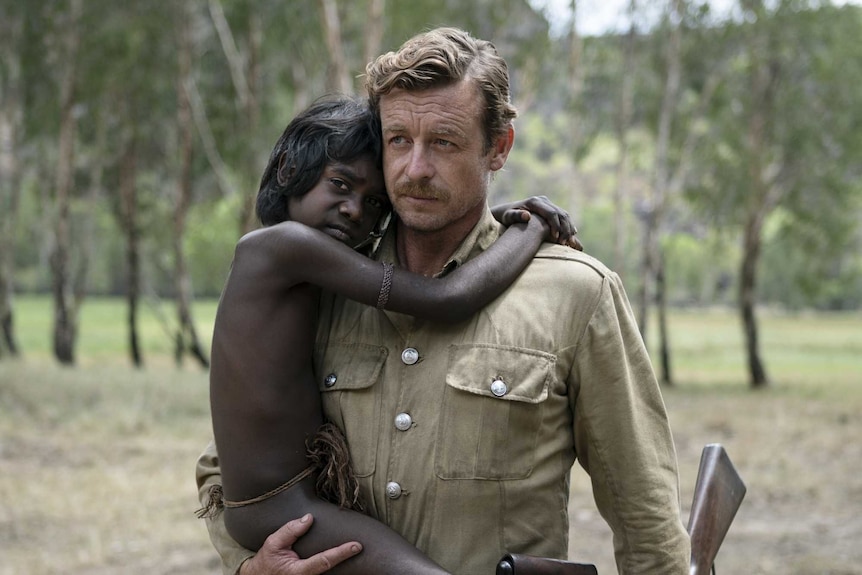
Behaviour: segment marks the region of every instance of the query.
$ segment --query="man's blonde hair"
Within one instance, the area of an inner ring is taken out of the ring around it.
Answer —
[[[367,66],[365,83],[372,109],[379,111],[379,98],[395,89],[414,91],[448,85],[464,80],[474,80],[484,100],[482,124],[485,132],[485,150],[489,150],[497,138],[505,133],[518,113],[510,101],[508,66],[491,42],[475,39],[466,32],[455,28],[437,28],[413,37],[403,44],[398,51],[381,55]]]

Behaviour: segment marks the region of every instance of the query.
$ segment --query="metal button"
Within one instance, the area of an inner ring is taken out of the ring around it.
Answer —
[[[386,486],[386,494],[388,498],[392,499],[396,499],[400,497],[402,493],[402,489],[400,485],[396,482],[389,482]]]
[[[419,352],[415,348],[409,347],[404,349],[401,355],[401,358],[404,364],[408,365],[412,365],[416,363],[419,359]]]
[[[498,397],[502,397],[507,393],[508,389],[506,384],[503,380],[499,379],[495,379],[491,384],[490,389],[493,394]]]
[[[331,373],[325,377],[324,383],[325,387],[330,387],[334,386],[337,381],[337,377],[335,373]]]
[[[412,419],[410,415],[406,413],[399,413],[395,418],[395,428],[401,431],[405,431],[411,428],[412,424]]]

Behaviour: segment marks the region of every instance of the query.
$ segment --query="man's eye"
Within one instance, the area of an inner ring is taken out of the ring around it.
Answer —
[[[453,145],[454,144],[450,141],[440,138],[439,138],[435,140],[435,143],[439,146],[444,147],[448,147]]]
[[[403,136],[398,135],[400,136],[394,136],[390,138],[389,143],[393,145],[400,145],[405,143],[407,139]]]

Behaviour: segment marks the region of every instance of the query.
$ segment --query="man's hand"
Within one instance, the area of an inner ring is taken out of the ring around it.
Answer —
[[[309,513],[301,518],[291,521],[268,537],[256,555],[242,565],[238,575],[318,575],[326,572],[334,566],[359,553],[362,548],[359,542],[348,542],[334,548],[329,549],[303,560],[292,549],[293,544],[308,531],[313,522],[313,518]]]
[[[577,229],[573,224],[568,213],[554,204],[545,196],[534,196],[529,198],[492,207],[492,212],[495,218],[505,226],[529,221],[532,213],[539,216],[549,225],[551,238],[559,244],[568,246],[583,252],[583,245],[577,237]]]

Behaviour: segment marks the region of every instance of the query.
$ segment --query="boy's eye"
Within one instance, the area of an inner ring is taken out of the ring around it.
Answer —
[[[350,190],[349,185],[343,180],[336,178],[331,178],[329,182],[340,190],[346,192]]]
[[[370,196],[365,199],[368,205],[375,209],[379,209],[384,208],[385,202],[382,198],[375,196]]]

